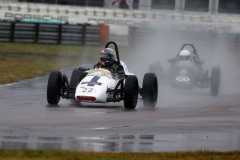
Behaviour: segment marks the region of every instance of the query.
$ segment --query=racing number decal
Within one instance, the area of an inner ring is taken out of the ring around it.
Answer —
[[[84,93],[88,92],[89,93],[93,91],[93,88],[85,88],[81,91]]]
[[[87,93],[91,94],[89,93],[95,93],[95,89],[90,87],[86,87],[88,88],[81,88],[80,91],[82,93],[89,94]]]
[[[80,88],[80,91],[78,91],[85,94],[89,94],[96,93],[96,91],[94,87],[96,85],[100,85],[103,83],[97,82],[100,78],[100,77],[95,76],[89,81],[91,82],[83,82],[80,84],[88,84],[86,85],[90,87],[86,87]]]

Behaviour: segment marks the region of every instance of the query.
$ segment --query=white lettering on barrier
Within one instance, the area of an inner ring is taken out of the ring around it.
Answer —
[[[100,18],[102,19],[92,18],[88,18],[88,22],[103,23],[109,25],[113,25],[128,26],[144,26],[148,24],[148,25],[152,23],[149,21],[140,21],[126,20],[122,20],[108,19],[104,19]]]
[[[15,13],[9,12],[5,12],[4,17],[5,18],[20,20],[25,19],[32,19],[47,20],[57,20],[67,22],[69,21],[69,17],[67,16],[57,16],[47,15],[43,14],[45,15],[33,14],[34,15],[30,14]]]

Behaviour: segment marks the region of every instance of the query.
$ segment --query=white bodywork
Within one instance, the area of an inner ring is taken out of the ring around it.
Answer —
[[[127,67],[125,63],[122,61],[120,61],[120,62],[124,69],[125,74],[128,75],[134,75],[134,74],[129,72]]]
[[[96,69],[89,70],[87,76],[84,78],[82,80],[79,84],[76,89],[75,95],[75,99],[78,101],[92,102],[101,103],[106,103],[109,95],[107,95],[107,89],[109,88],[114,89],[119,80],[117,76],[115,76],[108,70],[101,68],[94,68]],[[124,62],[121,61],[121,64],[123,67],[126,75],[134,75],[128,71],[127,67]]]

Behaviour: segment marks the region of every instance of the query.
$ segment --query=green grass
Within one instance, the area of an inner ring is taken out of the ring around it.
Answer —
[[[61,68],[67,66],[74,66],[79,64],[79,61],[75,59],[50,59],[38,57],[12,57],[0,56],[0,84],[11,83],[9,82],[14,82],[30,78],[33,78],[38,76],[42,76],[50,73],[51,71],[60,69]]]
[[[0,43],[0,53],[15,54],[24,55],[28,54],[33,55],[50,55],[69,56],[88,56],[93,57],[98,56],[98,54],[103,47],[104,46],[92,46],[72,45],[61,45],[47,44],[27,43]]]
[[[0,84],[4,84],[18,81],[30,78],[32,78],[49,74],[52,70],[57,70],[63,67],[80,65],[81,61],[81,58],[89,58],[95,60],[97,60],[96,56],[100,48],[89,46],[82,46],[60,45],[33,44],[21,43],[0,43],[0,53],[4,53],[4,55],[0,56]],[[50,58],[45,55],[53,55],[55,56]],[[97,52],[96,54],[92,52]]]
[[[52,71],[62,68],[62,67],[79,65],[89,63],[97,63],[99,56],[100,51],[105,47],[103,46],[93,46],[71,45],[56,45],[28,43],[0,43],[0,84],[10,83],[29,78],[31,78],[48,74]],[[120,47],[123,48],[124,53],[129,50],[125,47]],[[50,58],[45,55],[50,55],[55,56]],[[88,62],[86,60],[87,57]],[[88,61],[91,60],[91,62]]]
[[[25,55],[49,55],[68,56],[78,56],[76,57],[83,56],[93,58],[98,57],[100,52],[104,47],[105,46],[93,46],[73,45],[63,45],[47,44],[27,43],[1,43],[0,41],[0,53],[14,54]],[[129,49],[126,47],[118,47],[122,50],[122,48],[124,52]],[[114,48],[113,45],[110,45],[111,48]]]
[[[70,66],[80,65],[82,61],[81,60],[83,57],[93,59],[93,61],[96,60],[99,55],[99,53],[103,46],[89,46],[67,45],[57,45],[39,44],[17,43],[0,43],[0,53],[5,54],[0,57],[0,84],[10,83],[26,79],[49,74],[52,70],[57,70],[63,67]],[[52,55],[56,57],[50,58],[44,55]],[[65,58],[69,56],[71,58]],[[95,61],[91,63],[96,63]]]
[[[131,153],[123,152],[125,153],[106,152],[101,153],[95,152],[80,152],[76,151],[44,150],[0,150],[0,160],[29,160],[27,159],[41,160],[46,159],[57,160],[61,159],[62,160],[160,160],[158,159],[165,160],[220,160],[239,160],[240,158],[240,152],[238,151],[226,152],[212,152],[206,151],[184,152],[170,152],[148,153]]]

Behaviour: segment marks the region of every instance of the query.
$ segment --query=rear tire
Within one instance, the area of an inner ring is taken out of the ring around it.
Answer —
[[[71,87],[77,87],[77,86],[86,75],[85,73],[78,69],[74,69],[71,75],[70,84]]]
[[[165,74],[163,69],[161,65],[161,63],[157,62],[158,63],[151,64],[149,68],[149,72],[154,73],[157,77],[158,81],[159,79],[159,84],[163,83],[164,81],[165,83]]]
[[[57,105],[59,103],[61,94],[62,86],[62,76],[61,72],[57,71],[52,71],[54,72],[51,72],[48,80],[47,91],[47,100],[49,104],[53,105]]]
[[[147,73],[144,75],[143,84],[142,92],[143,102],[145,107],[154,108],[155,108],[157,102],[158,94],[158,81],[156,75],[153,73]]]
[[[124,105],[126,109],[134,109],[136,107],[138,99],[138,90],[139,86],[138,85],[138,81],[137,77],[133,75],[129,75],[129,77],[128,75],[125,81],[124,92]]]
[[[218,66],[214,66],[212,67],[211,76],[211,86],[210,90],[211,96],[218,96],[218,94],[220,83],[220,67]]]

